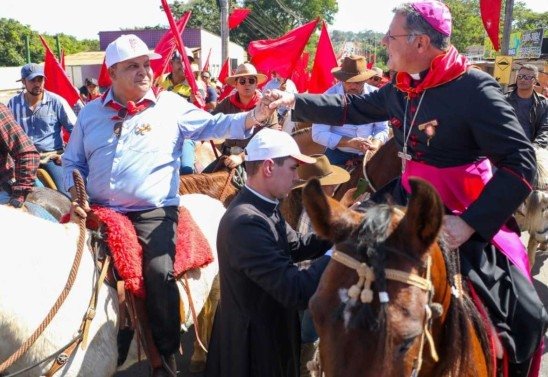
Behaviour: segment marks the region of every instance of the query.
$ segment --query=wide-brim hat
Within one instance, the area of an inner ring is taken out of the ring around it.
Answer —
[[[364,81],[378,74],[373,70],[367,68],[367,61],[365,57],[357,55],[352,55],[344,58],[341,66],[332,69],[331,71],[336,78],[340,81],[345,82],[357,82]]]
[[[256,69],[252,64],[248,63],[244,63],[239,65],[233,75],[227,77],[226,83],[234,87],[236,86],[236,82],[239,77],[244,77],[253,76],[257,77],[257,84],[259,85],[267,81],[267,76],[261,73],[258,73]]]
[[[316,162],[312,164],[301,164],[297,169],[299,177],[301,181],[298,185],[294,186],[294,188],[302,188],[310,178],[317,178],[322,186],[342,184],[350,180],[350,175],[348,171],[338,166],[333,165],[332,166],[326,155],[313,155],[309,156],[316,159]]]

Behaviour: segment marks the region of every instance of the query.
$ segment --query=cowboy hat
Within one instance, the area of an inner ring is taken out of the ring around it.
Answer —
[[[348,181],[350,178],[349,172],[342,168],[331,164],[326,156],[321,154],[309,156],[316,159],[316,162],[312,164],[300,164],[297,169],[300,180],[298,185],[294,186],[294,188],[298,188],[303,187],[308,180],[312,178],[318,178],[322,186],[333,185],[337,185]]]
[[[365,57],[357,55],[352,55],[344,58],[344,59],[340,67],[333,68],[331,71],[336,78],[340,81],[345,82],[357,82],[364,81],[376,75],[376,72],[367,68],[367,62]]]
[[[250,63],[244,63],[239,65],[233,75],[227,77],[226,82],[229,85],[235,87],[236,85],[237,78],[242,77],[254,76],[257,77],[257,84],[259,85],[267,81],[267,76],[261,73],[258,73],[255,67]]]

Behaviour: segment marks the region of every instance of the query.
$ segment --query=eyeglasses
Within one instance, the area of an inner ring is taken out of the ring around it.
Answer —
[[[517,79],[524,80],[530,80],[534,78],[536,76],[532,75],[518,74],[517,77]]]
[[[412,33],[408,34],[392,35],[389,30],[388,30],[385,35],[385,36],[391,40],[395,40],[398,37],[405,37],[416,36],[417,34]]]
[[[121,119],[120,120],[114,124],[113,129],[114,136],[118,139],[120,138],[123,125],[124,122],[128,114],[128,112],[127,108],[121,108],[118,112],[117,117]]]
[[[245,85],[247,81],[250,85],[254,85],[257,81],[258,80],[254,77],[249,77],[247,78],[243,77],[245,78],[240,78],[238,79],[238,83],[241,85]]]

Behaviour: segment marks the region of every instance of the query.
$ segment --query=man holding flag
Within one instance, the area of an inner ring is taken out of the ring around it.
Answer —
[[[63,183],[63,170],[61,164],[61,157],[64,149],[62,135],[62,127],[70,133],[76,121],[76,116],[69,104],[63,97],[44,89],[46,77],[42,66],[33,63],[29,63],[21,68],[21,81],[24,87],[24,91],[9,99],[8,106],[16,120],[30,138],[40,153],[41,164],[50,175],[60,192],[69,195]]]
[[[158,59],[160,55],[149,51],[145,43],[135,35],[122,35],[107,46],[105,62],[113,85],[99,100],[92,101],[82,109],[63,158],[65,184],[76,198],[72,173],[74,169],[79,170],[85,180],[90,203],[110,208],[126,215],[134,226],[143,249],[143,270],[146,292],[146,307],[154,343],[163,359],[160,365],[154,365],[153,377],[176,375],[175,354],[180,346],[179,296],[173,275],[173,269],[179,201],[179,169],[184,139],[207,140],[221,138],[246,138],[250,136],[254,126],[266,117],[267,109],[261,104],[247,112],[229,115],[219,114],[214,116],[196,107],[175,93],[164,91],[157,94],[152,90],[153,76],[150,59]],[[70,218],[75,222],[80,217],[87,217],[88,203],[80,207],[74,200]]]

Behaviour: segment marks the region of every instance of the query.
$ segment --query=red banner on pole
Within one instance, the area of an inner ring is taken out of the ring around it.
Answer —
[[[228,19],[228,23],[229,29],[233,29],[239,26],[247,17],[250,14],[251,10],[246,8],[235,8],[229,15]]]
[[[175,43],[180,54],[181,58],[184,65],[185,76],[187,81],[188,82],[195,99],[195,103],[198,107],[203,108],[205,107],[205,100],[199,92],[197,84],[188,59],[183,41],[177,27],[177,25],[174,19],[170,8],[166,0],[161,0],[162,6],[167,16],[171,31],[174,37]]]
[[[41,35],[40,39],[45,49],[44,68],[45,81],[44,85],[45,89],[59,95],[65,99],[72,108],[80,98],[79,92],[75,86],[73,85],[45,40]]]
[[[501,4],[502,0],[480,0],[480,11],[483,24],[488,35],[496,51],[500,50],[499,33],[500,24]]]
[[[318,43],[310,80],[308,88],[309,93],[323,93],[335,83],[335,79],[331,71],[333,68],[337,67],[337,58],[334,51],[333,46],[328,33],[325,21],[323,21],[320,37]]]
[[[260,40],[250,42],[248,48],[251,63],[256,67],[258,71],[268,75],[275,70],[282,78],[289,78],[301,56],[306,45],[311,35],[314,31],[320,19],[316,19],[295,29],[276,39],[268,40]]]

